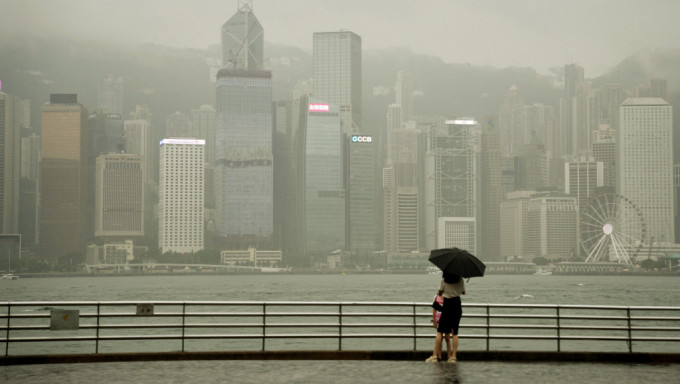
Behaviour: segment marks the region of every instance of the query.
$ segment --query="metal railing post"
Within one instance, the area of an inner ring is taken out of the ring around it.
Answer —
[[[99,339],[100,333],[100,302],[97,302],[97,309],[96,328],[96,334],[95,349],[95,353],[98,354]]]
[[[486,351],[489,352],[490,350],[490,327],[491,329],[490,320],[490,307],[488,303],[486,305]]]
[[[561,352],[561,316],[559,304],[556,308],[556,315],[557,335],[557,352]]]
[[[263,302],[262,307],[262,351],[265,351],[266,347],[266,302]]]
[[[339,319],[339,336],[338,341],[339,345],[338,346],[338,350],[341,351],[342,349],[342,336],[343,338],[342,329],[342,320],[343,316],[342,307],[342,303],[339,303],[339,311],[338,315]]]
[[[180,351],[185,352],[185,337],[186,309],[186,302],[182,302],[182,340],[181,344],[182,346]]]
[[[417,349],[417,334],[416,315],[416,305],[417,304],[413,303],[413,351],[416,351]]]
[[[5,344],[6,344],[5,356],[8,356],[8,351],[10,340],[9,341],[10,332],[10,328],[11,308],[11,304],[9,301],[7,304],[7,323],[6,336],[6,340]]]
[[[632,338],[631,319],[631,311],[629,306],[626,310],[627,314],[628,340],[627,339],[628,345],[629,353],[633,353],[632,346]]]

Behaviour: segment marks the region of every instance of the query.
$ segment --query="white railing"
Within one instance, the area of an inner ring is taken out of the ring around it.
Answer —
[[[419,349],[418,340],[427,339],[426,349],[431,349],[434,332],[431,322],[432,310],[429,303],[387,302],[215,301],[77,301],[58,302],[0,302],[0,346],[4,346],[4,355],[63,353],[94,353],[126,351],[135,352],[152,349],[180,351],[209,350],[233,350],[314,349],[311,340],[336,340],[337,350],[376,349],[376,338],[383,347],[388,341],[401,348],[406,345],[415,351]],[[572,348],[598,348],[603,343],[614,343],[616,348],[633,353],[633,346],[660,342],[666,344],[669,352],[680,352],[680,307],[636,306],[542,305],[464,303],[460,338],[482,342],[481,350],[507,349],[563,351],[565,344]],[[353,342],[371,340],[370,344],[347,346]],[[64,313],[75,316],[59,318],[53,315]],[[40,345],[33,353],[27,345]],[[269,346],[283,340],[283,345]],[[78,312],[58,312],[65,310]]]

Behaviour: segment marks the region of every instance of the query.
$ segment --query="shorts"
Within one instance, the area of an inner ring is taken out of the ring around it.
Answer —
[[[454,335],[458,335],[460,321],[462,316],[462,309],[460,297],[455,297],[451,298],[444,298],[444,304],[442,314],[436,332],[445,334],[452,333]]]

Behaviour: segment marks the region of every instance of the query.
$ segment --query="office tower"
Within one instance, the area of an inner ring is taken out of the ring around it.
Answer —
[[[525,119],[523,98],[521,96],[517,87],[514,84],[508,91],[504,100],[503,104],[500,109],[498,119],[501,148],[501,155],[505,157],[517,155],[522,145],[525,144]]]
[[[157,133],[154,128],[151,122],[152,115],[148,107],[144,105],[137,105],[130,115],[129,132],[129,137],[127,130],[125,144],[127,153],[138,154],[144,156],[145,168],[145,177],[148,183],[156,184],[158,177],[158,158],[159,150]],[[138,139],[144,141],[145,145],[137,145],[132,142]],[[140,137],[145,134],[145,138]]]
[[[342,31],[338,32],[321,32],[313,34],[313,88],[312,95],[317,100],[339,106],[344,133],[365,133],[361,130],[362,102],[362,75],[361,66],[362,46],[361,37],[350,31]]]
[[[84,252],[87,232],[87,151],[87,123],[88,119],[87,109],[78,103],[76,94],[52,94],[49,102],[43,105],[41,109],[42,122],[40,176],[40,210],[39,237],[41,256],[49,260],[55,260],[66,252]]]
[[[313,258],[327,255],[331,252],[345,249],[346,243],[346,193],[344,181],[343,141],[344,137],[341,127],[340,106],[318,102],[314,99],[310,99],[307,106],[307,111],[301,124],[306,127],[304,166],[304,209],[305,231],[305,252],[308,257]]]
[[[615,132],[606,125],[601,125],[599,129],[594,132],[592,148],[592,154],[595,161],[603,163],[603,186],[610,187],[616,187],[617,167],[616,169],[617,151],[617,146],[615,136]]]
[[[501,181],[502,197],[509,193],[517,190],[517,163],[514,157],[501,157]]]
[[[573,258],[578,251],[578,212],[577,199],[572,197],[554,196],[547,195],[543,196],[534,196],[530,198],[527,209],[527,221],[526,232],[531,235],[527,237],[525,255],[531,259],[539,256],[549,258]]]
[[[534,135],[530,143],[523,145],[519,153],[515,158],[516,163],[515,168],[517,173],[516,190],[535,190],[548,186],[548,160],[543,146]]]
[[[565,164],[565,194],[576,198],[579,208],[583,208],[588,204],[589,200],[595,196],[597,189],[604,186],[604,164],[601,162],[596,162],[594,158],[586,158],[582,157],[566,163]]]
[[[526,255],[527,244],[529,235],[527,231],[527,215],[530,197],[536,193],[535,191],[515,191],[507,194],[500,205],[500,241],[502,245],[500,249],[500,255],[503,260],[508,260],[513,257]]]
[[[582,116],[586,113],[582,109],[582,94],[581,90],[584,85],[584,69],[577,64],[569,64],[564,66],[564,94],[561,102],[560,135],[561,140],[560,151],[557,155],[560,157],[566,155],[570,155],[578,152],[579,146],[579,127]]]
[[[176,112],[166,117],[166,128],[165,137],[183,137],[187,138],[192,137],[192,130],[190,117],[176,110]]]
[[[147,120],[124,120],[124,141],[125,153],[130,154],[135,154],[140,156],[146,160],[148,150],[151,139],[150,126],[150,122]]]
[[[674,242],[674,213],[675,209],[673,185],[673,156],[672,107],[661,98],[629,98],[620,107],[620,131],[617,138],[619,148],[617,164],[619,168],[618,193],[631,200],[640,210],[645,221],[648,237],[654,237],[656,242]]]
[[[244,70],[263,70],[263,53],[264,41],[263,36],[264,32],[262,27],[252,11],[252,1],[242,0],[238,0],[237,7],[237,13],[232,16],[221,28],[221,33],[223,57],[222,64],[224,68]]]
[[[308,110],[308,98],[304,96],[299,99],[279,101],[275,102],[275,110],[274,117],[275,125],[273,149],[273,157],[277,159],[273,165],[274,211],[274,230],[275,244],[279,245],[286,265],[299,267],[309,265],[309,260],[304,254],[304,154],[305,145],[304,138],[305,127],[301,126],[300,122],[305,121]]]
[[[31,124],[31,101],[29,100],[20,100],[23,105],[23,110],[21,116],[21,125],[22,129],[29,129],[32,127]]]
[[[480,144],[481,145],[479,173],[480,189],[480,219],[478,223],[479,235],[480,236],[478,254],[483,260],[494,261],[502,261],[500,254],[501,243],[500,234],[500,205],[504,195],[502,185],[502,176],[500,150],[500,136],[496,126],[497,118],[493,117],[487,117],[481,122],[482,128]]]
[[[87,232],[87,237],[90,238],[94,236],[95,210],[91,208],[95,206],[95,197],[96,161],[97,157],[103,154],[114,153],[121,153],[125,152],[125,142],[124,123],[119,114],[115,114],[99,110],[90,114],[88,118],[88,144],[87,177],[87,205],[88,209],[87,214],[88,219]]]
[[[164,138],[160,143],[159,202],[159,247],[162,252],[192,253],[204,249],[203,203],[204,193],[204,140]]]
[[[346,181],[347,199],[347,244],[346,249],[356,254],[372,252],[378,249],[376,234],[375,173],[375,161],[377,146],[372,137],[367,135],[349,135],[346,146],[348,163],[347,167],[348,177]]]
[[[397,71],[397,78],[395,87],[396,97],[396,104],[401,108],[403,121],[411,121],[413,117],[413,82],[411,77],[406,71]]]
[[[123,84],[124,82],[122,77],[115,78],[109,74],[100,80],[97,95],[97,110],[109,114],[116,114],[120,117],[122,117],[123,111]]]
[[[605,125],[615,132],[617,132],[619,128],[619,109],[625,98],[624,92],[622,88],[619,84],[606,84],[598,89],[595,96],[595,109],[592,115],[595,120],[591,122],[591,126],[599,129],[600,126]]]
[[[272,246],[271,237],[273,230],[273,170],[272,141],[273,117],[271,71],[245,71],[224,68],[217,73],[217,106],[215,183],[216,235],[222,237],[223,242],[222,246],[226,249],[245,249],[251,246],[261,249],[268,249]]]
[[[445,127],[433,127],[429,135],[425,169],[425,212],[426,248],[431,249],[437,248],[437,240],[441,238],[439,233],[445,229],[439,226],[443,223],[440,218],[475,218],[477,211],[477,160],[475,152],[475,133],[478,128],[478,123],[471,119],[445,120]]]
[[[383,248],[388,253],[388,257],[393,260],[401,255],[406,255],[419,250],[420,240],[419,226],[420,222],[419,218],[420,214],[418,179],[418,134],[415,127],[405,127],[388,131],[387,136],[387,163],[384,170],[383,193]]]
[[[29,179],[35,182],[38,178],[39,172],[40,150],[40,138],[41,137],[32,132],[31,136],[21,138],[21,177]]]
[[[19,234],[19,210],[21,167],[21,130],[23,119],[24,105],[21,99],[0,91],[0,234]]]
[[[96,157],[95,208],[95,221],[94,236],[103,237],[109,240],[122,240],[134,237],[140,237],[144,235],[144,164],[142,156],[133,154],[107,154]]]

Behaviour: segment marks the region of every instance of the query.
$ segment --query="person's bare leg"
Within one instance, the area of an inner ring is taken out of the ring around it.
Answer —
[[[453,335],[452,338],[452,353],[449,358],[452,357],[455,359],[457,354],[458,344],[459,340],[458,335]]]
[[[445,338],[447,349],[447,358],[451,358],[453,356],[452,351],[452,342],[451,338],[449,334],[447,334],[446,333]]]
[[[435,344],[435,355],[440,359],[441,359],[442,349],[442,344],[443,334],[439,332],[437,332]]]

